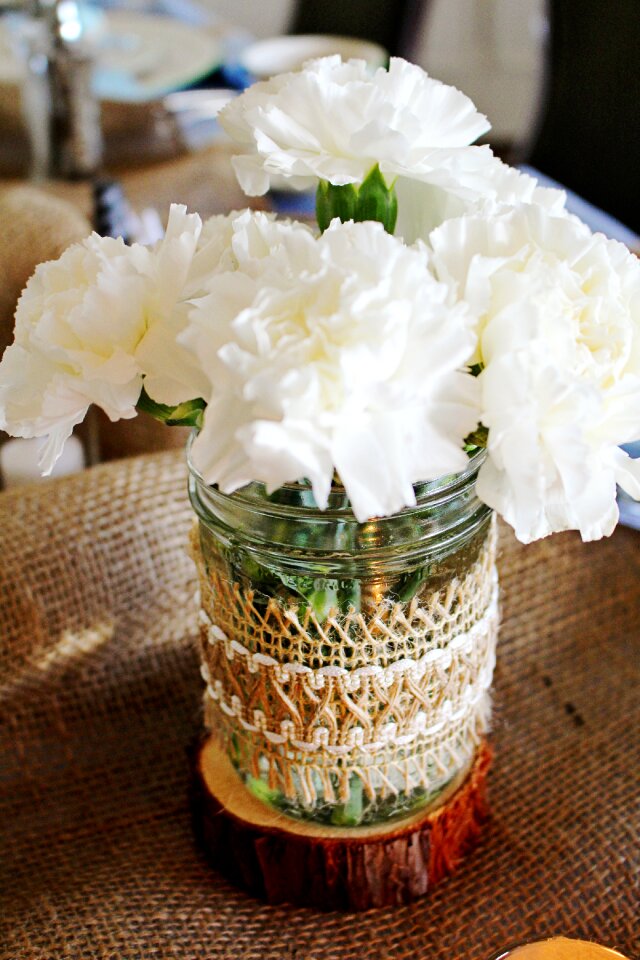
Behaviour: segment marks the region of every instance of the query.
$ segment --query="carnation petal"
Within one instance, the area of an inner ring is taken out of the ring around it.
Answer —
[[[332,224],[319,239],[306,226],[269,220],[260,214],[248,214],[234,221],[232,242],[235,258],[229,269],[211,276],[208,295],[193,302],[180,343],[197,357],[210,382],[203,428],[192,449],[194,461],[207,480],[228,491],[255,479],[272,488],[287,481],[310,480],[318,505],[325,506],[335,465],[358,516],[387,514],[413,501],[413,483],[465,467],[467,460],[462,448],[463,437],[478,423],[478,389],[474,379],[460,371],[476,345],[469,315],[461,306],[448,304],[447,289],[432,277],[424,247],[409,248],[374,222]]]
[[[626,451],[616,448],[611,451],[611,459],[615,477],[617,484],[633,499],[640,500],[640,460],[631,458]]]
[[[481,188],[481,177],[488,153],[487,148],[469,146],[490,127],[486,119],[463,93],[428,76],[422,69],[399,58],[392,58],[388,70],[381,68],[370,74],[364,61],[343,62],[336,56],[307,62],[299,72],[284,74],[265,82],[254,84],[222,110],[218,119],[243,150],[232,162],[242,188],[251,196],[265,193],[274,177],[287,177],[295,187],[305,188],[323,178],[335,185],[361,182],[377,163],[390,182],[397,176],[424,180],[472,197]]]

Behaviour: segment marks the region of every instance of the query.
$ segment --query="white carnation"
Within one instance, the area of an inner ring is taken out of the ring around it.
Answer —
[[[431,234],[436,274],[470,309],[477,323],[478,349],[473,359],[485,367],[478,379],[481,392],[481,421],[489,428],[488,457],[478,479],[478,494],[508,520],[525,542],[565,529],[578,529],[585,540],[609,534],[617,521],[616,482],[634,496],[640,495],[640,468],[616,447],[640,436],[640,265],[622,245],[591,233],[574,218],[552,216],[539,205],[523,205],[489,217],[473,216],[447,222]]]
[[[398,214],[395,232],[409,244],[418,239],[426,240],[432,231],[447,220],[473,214],[488,216],[499,215],[505,207],[525,203],[537,204],[556,216],[568,216],[565,206],[566,196],[563,191],[540,186],[535,178],[503,163],[489,152],[483,151],[478,169],[479,176],[473,180],[467,175],[461,182],[466,188],[449,184],[446,188],[435,183],[420,182],[401,176],[396,183],[398,203]],[[476,152],[471,156],[481,157]]]
[[[264,482],[271,491],[287,481],[309,478],[318,504],[325,507],[335,466],[359,520],[392,513],[415,501],[412,483],[464,468],[467,461],[461,447],[463,438],[476,423],[475,381],[460,371],[475,346],[464,307],[448,304],[447,289],[429,274],[425,249],[409,249],[375,223],[334,224],[318,239],[303,225],[272,222],[261,214],[248,214],[233,221],[232,248],[236,267],[214,273],[209,282],[209,295],[195,302],[181,342],[198,356],[211,381],[203,428],[192,448],[194,463],[206,479],[228,493],[254,479]]]
[[[215,272],[225,268],[226,259],[231,258],[227,267],[232,266],[233,258],[231,247],[234,219],[242,214],[235,211],[228,216],[214,215],[202,224],[198,217],[197,231],[192,234],[189,254],[181,261],[182,267],[175,289],[165,300],[162,322],[150,326],[137,351],[137,359],[145,375],[144,384],[146,392],[155,402],[175,406],[195,398],[208,399],[209,380],[203,373],[201,361],[180,345],[180,335],[187,325],[190,300],[205,293],[208,278]],[[167,234],[150,261],[157,259],[167,245],[171,224],[170,218]],[[177,239],[185,235],[178,231]],[[159,260],[158,267],[164,266]]]
[[[611,534],[617,521],[616,481],[631,493],[640,497],[640,465],[617,448],[617,440],[629,439],[618,431],[618,421],[602,393],[593,386],[565,373],[541,339],[525,347],[497,356],[479,377],[482,394],[482,418],[489,431],[488,458],[480,472],[477,483],[478,496],[501,514],[514,528],[519,539],[526,543],[562,530],[577,529],[585,541]],[[629,400],[637,406],[640,402],[640,383]]]
[[[127,247],[120,239],[102,238],[95,234],[65,251],[59,260],[40,264],[24,290],[16,311],[15,343],[6,350],[0,365],[0,427],[17,437],[50,436],[41,461],[44,472],[49,472],[74,426],[82,420],[90,403],[100,406],[112,420],[134,417],[146,367],[142,359],[158,325],[168,328],[187,279],[201,225],[198,215],[187,215],[183,207],[173,207],[165,237],[153,250],[138,244]],[[176,364],[175,347],[169,337],[160,338],[153,351],[156,364],[171,369]]]
[[[489,148],[468,146],[491,127],[462,92],[428,76],[422,69],[399,58],[392,58],[388,70],[381,68],[371,75],[364,60],[341,61],[339,55],[307,62],[300,72],[284,74],[254,85],[227,105],[219,115],[220,123],[245,152],[234,158],[234,166],[242,188],[250,196],[267,192],[272,177],[287,177],[294,187],[309,188],[322,178],[336,185],[362,182],[377,163],[389,183],[399,175],[454,190],[463,196],[482,189],[483,170],[492,158]]]

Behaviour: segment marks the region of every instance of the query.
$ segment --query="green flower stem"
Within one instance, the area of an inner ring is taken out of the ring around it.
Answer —
[[[331,816],[331,823],[335,825],[346,826],[357,826],[361,823],[363,815],[363,787],[362,780],[357,775],[353,775],[350,779],[349,786],[349,798],[346,803],[337,805],[333,809]]]
[[[358,194],[356,187],[352,184],[347,184],[343,186],[335,186],[327,181],[321,180],[318,186],[316,196],[316,216],[318,224],[322,232],[327,229],[332,219],[337,217],[343,222],[356,219],[357,199]]]
[[[374,220],[382,223],[386,231],[393,234],[397,218],[397,198],[394,184],[388,186],[376,163],[359,188],[352,184],[337,186],[322,179],[319,183],[316,196],[316,215],[318,224],[322,232],[327,229],[332,219],[337,218],[344,222],[351,220],[356,221]]]

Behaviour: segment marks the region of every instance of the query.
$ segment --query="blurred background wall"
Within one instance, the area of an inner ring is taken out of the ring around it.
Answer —
[[[433,75],[462,89],[489,118],[492,123],[494,140],[518,143],[527,136],[538,102],[541,73],[541,53],[546,27],[545,0],[427,0],[419,37],[416,44],[416,60]],[[202,4],[221,16],[242,24],[258,37],[272,36],[285,31],[293,16],[294,0],[267,0],[261,3],[254,0],[200,0]]]

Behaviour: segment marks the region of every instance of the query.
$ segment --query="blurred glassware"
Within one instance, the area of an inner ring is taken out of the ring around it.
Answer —
[[[84,6],[74,0],[33,0],[23,11],[5,18],[0,24],[0,45],[9,53],[0,62],[0,80],[6,83],[14,80],[22,85],[22,110],[31,145],[31,175],[35,180],[50,176],[70,179],[90,177],[100,168],[103,151],[99,105],[92,89],[95,49],[84,15]]]
[[[34,33],[41,40],[42,30],[34,26],[33,21],[43,18],[41,11],[55,12],[62,41],[79,50],[90,51],[95,60],[92,90],[99,99],[128,103],[148,102],[194,82],[211,72],[224,59],[224,45],[215,33],[167,16],[127,9],[102,9],[93,5],[72,0],[41,1],[36,7],[36,18],[21,14],[9,15],[0,20],[0,82],[19,84],[24,76],[24,60],[34,42]],[[36,53],[43,53],[35,41]]]
[[[211,22],[212,16],[211,12],[197,0],[88,0],[94,6],[104,10],[122,10],[135,13],[167,17],[195,25],[201,26]]]
[[[184,143],[193,151],[207,146],[224,134],[216,119],[221,109],[237,94],[237,90],[221,89],[189,89],[172,93],[163,98],[162,105],[175,122]]]
[[[100,107],[93,88],[93,81],[97,50],[94,38],[86,28],[82,5],[72,0],[36,0],[35,10],[44,23],[47,47],[49,98],[49,175],[60,176],[69,179],[92,177],[101,166],[103,153]]]
[[[198,129],[193,137],[184,137],[174,115],[161,101],[164,94],[197,84],[212,86],[225,85],[221,65],[237,60],[236,52],[249,42],[245,33],[207,13],[199,14],[197,5],[190,3],[180,9],[191,14],[189,23],[168,18],[166,4],[132,4],[123,9],[110,2],[108,10],[91,3],[74,3],[78,12],[84,48],[90,44],[97,60],[91,90],[98,97],[101,114],[104,164],[110,170],[143,165],[151,160],[169,159],[206,145],[219,133],[214,122],[190,124]],[[43,18],[31,15],[35,4],[25,2],[19,11],[12,10],[0,16],[0,168],[0,176],[24,176],[30,168],[36,179],[54,173],[49,141],[50,87],[49,43]],[[149,14],[150,9],[163,11],[163,15]]]

